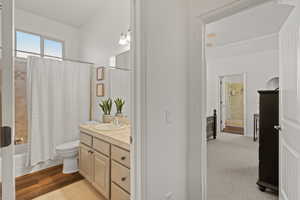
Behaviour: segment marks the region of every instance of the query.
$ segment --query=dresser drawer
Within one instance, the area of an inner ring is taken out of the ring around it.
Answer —
[[[111,150],[111,156],[113,160],[121,164],[126,166],[126,167],[130,168],[130,152],[122,149],[118,147],[112,145]]]
[[[130,195],[122,189],[118,187],[118,186],[113,183],[112,182],[111,189],[111,200],[130,200]]]
[[[89,135],[81,132],[80,137],[80,142],[89,146],[92,146],[92,136]]]
[[[99,152],[105,155],[110,156],[110,144],[98,139],[94,137],[93,140],[93,149],[94,149]]]
[[[127,168],[119,164],[114,161],[112,161],[112,172],[111,177],[112,181],[118,185],[123,189],[129,193],[130,193],[130,170]]]

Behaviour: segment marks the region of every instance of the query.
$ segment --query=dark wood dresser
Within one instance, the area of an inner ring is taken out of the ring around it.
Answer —
[[[278,193],[279,168],[279,135],[278,130],[274,130],[274,126],[279,124],[279,92],[280,91],[276,90],[268,91],[258,91],[260,96],[259,111],[260,118],[259,119],[259,178],[257,184],[262,192],[266,190],[266,189],[270,189]]]

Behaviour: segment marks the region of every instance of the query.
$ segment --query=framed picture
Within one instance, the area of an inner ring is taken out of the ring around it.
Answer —
[[[98,81],[104,80],[104,67],[98,67],[97,70],[97,74],[96,72],[97,76],[96,78],[97,80]]]
[[[104,97],[105,88],[103,83],[98,83],[96,86],[96,96],[99,97]]]

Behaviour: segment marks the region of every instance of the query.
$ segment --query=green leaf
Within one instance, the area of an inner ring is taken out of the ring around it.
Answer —
[[[99,105],[105,115],[110,115],[111,113],[112,105],[112,101],[110,98],[106,100],[102,100],[100,104]]]
[[[119,98],[118,98],[114,100],[115,106],[116,104],[117,113],[122,113],[122,112],[125,102],[123,99]]]

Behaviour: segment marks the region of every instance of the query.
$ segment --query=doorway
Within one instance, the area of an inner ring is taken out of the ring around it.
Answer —
[[[103,100],[109,99],[115,110],[111,112],[119,112],[114,125],[119,128],[121,124],[129,127],[130,136],[125,136],[126,142],[131,148],[125,149],[126,158],[131,157],[127,164],[133,168],[139,161],[135,159],[137,148],[135,143],[131,143],[137,136],[135,129],[138,123],[132,121],[132,129],[127,119],[135,119],[134,115],[136,107],[131,106],[134,96],[133,84],[136,80],[128,78],[134,73],[135,43],[135,6],[132,0],[122,1],[122,3],[93,1],[88,4],[76,2],[73,7],[84,12],[66,13],[68,5],[75,2],[65,0],[58,8],[56,2],[50,1],[41,2],[33,0],[25,4],[21,1],[5,0],[0,3],[2,21],[2,45],[1,49],[2,57],[1,77],[2,81],[1,88],[0,114],[1,124],[6,128],[4,133],[12,133],[4,140],[1,136],[1,160],[0,167],[2,171],[0,199],[11,200],[20,198],[25,195],[27,199],[37,198],[45,193],[56,195],[54,190],[58,189],[53,185],[49,188],[50,181],[46,188],[35,185],[39,181],[31,181],[23,187],[23,183],[32,180],[43,180],[38,176],[43,175],[44,179],[49,179],[61,189],[65,185],[61,182],[68,182],[71,188],[78,187],[88,187],[84,191],[94,196],[107,195],[106,191],[102,192],[98,189],[97,194],[92,184],[83,179],[78,173],[61,177],[64,164],[60,156],[40,162],[36,165],[32,164],[28,165],[25,161],[34,152],[44,152],[42,151],[30,151],[28,143],[28,133],[25,129],[28,123],[24,119],[26,115],[23,108],[27,106],[24,93],[27,89],[27,84],[23,84],[27,80],[27,71],[25,71],[29,59],[34,59],[51,63],[56,67],[62,64],[72,64],[73,69],[79,65],[83,69],[89,69],[89,73],[72,73],[72,77],[68,78],[68,83],[78,83],[87,87],[81,90],[81,95],[90,98],[83,103],[85,109],[78,108],[87,115],[85,122],[80,120],[80,124],[86,123],[89,119],[102,123],[103,112],[98,104]],[[133,169],[126,179],[132,186],[128,189],[118,185],[113,189],[125,191],[124,195],[130,196],[134,199],[139,190],[135,185],[135,173]],[[124,69],[124,64],[109,65],[109,57],[118,55],[128,49],[132,43],[131,51],[126,53],[130,69]],[[82,139],[79,134],[78,123],[75,131],[65,131],[65,133],[76,133],[76,138],[70,138],[70,141],[60,141],[61,144],[70,144],[78,149],[78,140]],[[125,91],[119,91],[116,85],[121,85],[117,77],[108,77],[111,71],[121,74],[127,87]],[[121,19],[114,17],[117,23],[107,23],[97,18],[108,18],[115,12],[119,12]],[[112,183],[106,181],[106,176],[98,175],[89,170],[100,182],[105,179],[106,190]],[[113,32],[105,37],[92,37],[93,34],[99,35],[102,30]],[[102,49],[104,42],[90,42],[91,37],[97,40],[104,40],[107,48]],[[50,113],[58,106],[63,105],[61,100],[55,107],[52,102],[53,109],[46,113]],[[110,170],[103,169],[98,171],[108,174],[111,180]],[[50,8],[56,8],[57,14],[46,12]],[[114,10],[105,9],[106,12],[97,12],[105,6]],[[102,44],[95,48],[91,47],[94,43]],[[78,98],[72,98],[74,104],[79,102]],[[73,116],[74,109],[70,109],[69,115]],[[111,98],[109,91],[113,88],[113,97]],[[92,165],[90,157],[86,156],[89,161],[88,166]],[[54,175],[59,181],[51,178],[49,174]],[[86,198],[91,199],[82,192],[75,195],[85,195]],[[79,185],[74,183],[79,176]],[[65,97],[72,97],[65,93],[61,93]],[[67,177],[74,181],[62,180]],[[91,13],[86,17],[81,14]],[[77,86],[71,91],[79,90]],[[46,163],[55,159],[54,163]],[[69,118],[63,118],[70,123]],[[55,143],[55,148],[61,145]],[[91,51],[102,52],[95,54]],[[86,31],[92,27],[93,31]],[[39,69],[46,69],[45,65]],[[100,29],[96,27],[107,27]],[[105,157],[112,155],[108,153]],[[90,156],[92,151],[88,151]],[[77,162],[73,162],[75,167]],[[64,106],[65,108],[72,103]]]
[[[282,25],[291,11],[291,7],[286,7],[273,2],[250,8],[226,17],[222,17],[213,20],[205,25],[205,41],[206,88],[207,105],[206,110],[209,111],[215,108],[219,108],[217,124],[220,130],[216,140],[211,140],[206,143],[207,147],[207,200],[232,199],[244,199],[245,195],[249,199],[278,199],[275,192],[261,192],[256,184],[261,178],[261,164],[263,160],[262,154],[269,151],[259,149],[258,143],[253,141],[251,137],[253,132],[253,115],[260,111],[261,106],[259,98],[258,91],[267,89],[267,83],[270,78],[279,75],[278,48],[278,33]],[[263,131],[266,134],[274,136],[273,126],[271,124],[269,131]],[[279,18],[277,19],[265,17],[266,13],[277,13],[271,17]],[[266,170],[271,171],[278,166],[277,162]],[[259,23],[268,24],[273,24],[272,28],[268,26],[260,26]],[[279,177],[277,172],[271,174],[271,177]],[[270,146],[279,148],[274,141]],[[268,114],[268,119],[276,115]],[[264,27],[260,29],[250,27]],[[247,86],[246,83],[246,73],[247,75]],[[248,124],[247,128],[244,127]]]
[[[229,133],[241,135],[244,135],[245,125],[245,86],[244,74],[238,74],[234,75],[225,75],[219,77],[220,93],[219,99],[220,99],[219,105],[220,111],[220,131],[225,133]]]

